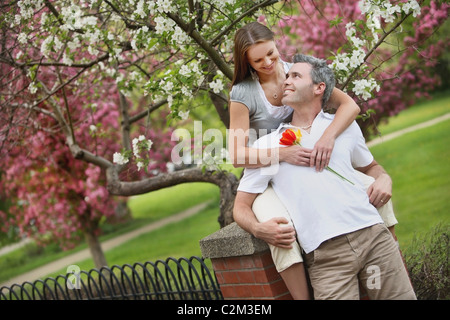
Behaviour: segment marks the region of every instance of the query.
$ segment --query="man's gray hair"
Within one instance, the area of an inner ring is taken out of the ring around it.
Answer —
[[[311,77],[314,84],[317,84],[321,82],[324,82],[326,86],[322,99],[322,109],[324,108],[330,97],[332,92],[335,85],[335,79],[333,71],[329,67],[326,61],[315,57],[302,54],[296,54],[293,58],[293,63],[308,63],[312,67],[311,72]]]

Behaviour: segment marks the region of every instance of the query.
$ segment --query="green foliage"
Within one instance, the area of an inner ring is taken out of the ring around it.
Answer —
[[[450,255],[450,224],[438,224],[429,232],[419,237],[415,237],[412,244],[404,254],[410,277],[418,299],[421,300],[450,300],[450,267],[449,263]]]

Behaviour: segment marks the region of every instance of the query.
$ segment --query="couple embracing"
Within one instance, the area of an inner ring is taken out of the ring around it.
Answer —
[[[315,299],[359,299],[359,283],[364,287],[370,299],[416,299],[415,295],[397,245],[393,228],[397,222],[393,213],[390,198],[391,179],[375,160],[367,147],[359,126],[353,121],[349,97],[334,87],[334,75],[324,60],[304,55],[296,55],[291,65],[279,60],[270,30],[255,22],[239,30],[235,39],[235,80],[239,77],[240,60],[245,60],[247,71],[251,76],[234,82],[230,98],[231,128],[254,128],[269,121],[278,124],[274,131],[245,146],[230,145],[230,152],[235,158],[242,154],[256,153],[261,149],[269,150],[278,155],[279,162],[267,167],[255,165],[246,167],[238,189],[234,210],[234,219],[244,229],[268,243],[276,266],[294,299],[311,299],[307,278],[308,274]],[[322,110],[331,98],[332,104],[337,102],[340,111],[333,115],[326,113]],[[286,137],[301,142],[301,146],[283,146],[286,142]],[[279,89],[274,95],[269,94],[278,80]],[[249,94],[252,90],[259,90],[260,96]],[[243,38],[250,44],[245,48]],[[375,285],[371,282],[375,273]],[[283,107],[278,111],[271,108]]]

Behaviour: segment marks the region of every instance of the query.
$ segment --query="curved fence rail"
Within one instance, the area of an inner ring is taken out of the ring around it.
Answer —
[[[216,277],[205,264],[203,259],[195,256],[190,258],[169,258],[164,261],[160,260],[154,262],[136,263],[132,265],[126,264],[122,266],[115,265],[110,268],[105,267],[88,271],[77,271],[77,266],[72,266],[66,275],[60,275],[55,278],[49,278],[21,284],[15,284],[10,287],[0,287],[0,300],[109,300],[113,299],[154,300],[219,300],[223,299]]]

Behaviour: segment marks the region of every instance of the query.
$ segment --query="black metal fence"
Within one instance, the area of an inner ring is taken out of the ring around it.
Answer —
[[[10,287],[0,287],[0,300],[116,300],[130,299],[137,300],[217,300],[223,299],[215,274],[205,265],[205,261],[201,258],[195,256],[190,258],[169,258],[164,261],[160,260],[154,262],[136,263],[132,265],[126,264],[122,266],[115,265],[110,268],[105,267],[88,271],[77,271],[76,265],[65,275],[60,275],[55,278],[49,278],[21,284],[15,284]]]

